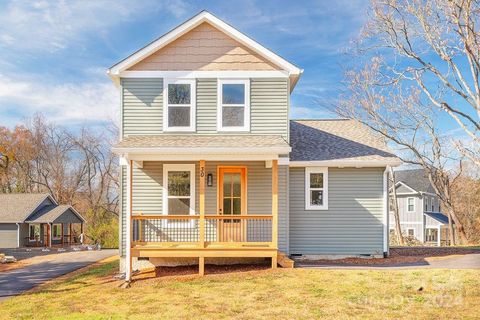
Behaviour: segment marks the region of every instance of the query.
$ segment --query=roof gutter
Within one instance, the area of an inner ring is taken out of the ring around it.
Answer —
[[[232,147],[207,147],[203,148],[199,147],[180,147],[136,148],[115,147],[111,149],[114,153],[119,155],[124,154],[154,154],[186,155],[189,154],[193,155],[214,154],[222,155],[239,154],[249,154],[253,155],[272,154],[286,154],[290,153],[292,148],[288,145],[283,147],[238,147],[240,148]]]
[[[312,161],[290,161],[290,167],[312,167],[316,166],[325,167],[352,167],[356,168],[367,167],[375,167],[398,166],[403,162],[399,159],[392,159],[390,160],[384,159],[382,160],[334,160]]]

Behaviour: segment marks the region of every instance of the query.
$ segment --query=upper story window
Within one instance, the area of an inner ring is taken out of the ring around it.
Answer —
[[[218,79],[218,99],[217,122],[217,131],[250,131],[250,84],[249,80],[230,80]]]
[[[435,202],[433,196],[431,199],[431,211],[434,212],[435,212]]]
[[[305,202],[306,200],[305,206],[306,210],[328,210],[328,168],[324,167],[307,167],[305,170],[306,177],[305,175]]]
[[[425,196],[424,199],[425,211],[428,212],[428,206],[429,208],[428,204],[428,200],[430,199]]]
[[[408,197],[407,200],[407,212],[414,212],[415,210],[415,199],[412,197]]]
[[[164,98],[163,127],[164,131],[195,131],[195,105],[196,107],[195,98],[195,80],[181,79],[166,79],[164,85]]]

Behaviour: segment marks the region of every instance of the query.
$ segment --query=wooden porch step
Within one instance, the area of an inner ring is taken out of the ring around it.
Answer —
[[[290,259],[286,254],[282,252],[278,252],[277,255],[277,263],[283,268],[294,268],[294,260]]]

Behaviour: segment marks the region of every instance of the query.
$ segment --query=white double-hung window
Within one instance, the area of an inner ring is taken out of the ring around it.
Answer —
[[[305,170],[305,206],[306,210],[328,210],[328,167],[307,167]]]
[[[168,215],[195,215],[195,164],[163,164],[163,214]],[[175,221],[172,223],[168,223],[168,225],[175,224],[177,225],[183,222]],[[193,227],[193,219],[189,222]],[[185,224],[190,224],[186,222]]]
[[[195,99],[196,95],[195,80],[189,79],[166,79],[164,82],[164,91],[163,98],[164,102],[163,115],[163,127],[164,131],[195,131],[195,105],[196,107]]]
[[[250,80],[236,80],[218,79],[218,96],[217,125],[217,131],[250,131]]]

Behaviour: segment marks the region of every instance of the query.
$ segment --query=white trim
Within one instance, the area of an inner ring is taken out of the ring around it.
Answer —
[[[327,167],[353,167],[357,168],[368,167],[378,167],[393,166],[397,166],[401,164],[401,160],[327,160],[323,161],[290,161],[290,167],[316,167],[320,166]]]
[[[305,170],[305,210],[328,210],[328,167],[306,167]],[[315,188],[312,190],[323,190],[323,205],[311,205],[311,192],[312,188],[310,188],[310,175],[313,173],[323,173],[323,188]]]
[[[250,132],[250,79],[218,79],[217,82],[217,132]],[[244,84],[244,104],[240,104],[228,105],[223,104],[223,84]],[[244,126],[224,127],[222,122],[223,118],[223,107],[244,107]]]
[[[389,167],[386,167],[383,173],[383,229],[383,252],[387,254],[388,256],[389,250],[389,202],[388,181]]]
[[[163,88],[163,132],[196,132],[196,80],[192,79],[164,79]],[[168,84],[190,84],[190,104],[169,105],[168,100]],[[190,107],[190,125],[182,127],[169,127],[168,122],[168,117],[169,107]]]
[[[20,223],[16,223],[17,225],[17,247],[20,247]]]
[[[404,222],[400,221],[400,224],[403,225],[410,225],[408,224],[417,225],[422,225],[423,223],[424,222],[414,221],[408,222]],[[396,225],[392,222],[391,226],[395,226]]]
[[[189,195],[190,202],[189,215],[195,215],[195,183],[196,179],[195,174],[195,164],[164,164],[163,167],[162,193],[163,204],[162,209],[162,215],[169,215],[168,208],[168,171],[190,171],[190,197]],[[193,219],[186,223],[180,222],[173,222],[164,221],[163,227],[172,227],[185,226],[194,227],[194,221]]]
[[[126,249],[125,256],[126,256],[125,263],[126,277],[125,279],[127,282],[131,280],[131,276],[132,272],[131,268],[132,264],[130,263],[131,259],[131,238],[132,234],[131,219],[132,213],[130,209],[131,207],[132,195],[132,191],[130,187],[132,183],[130,173],[131,168],[132,164],[129,160],[126,167],[126,197],[126,237],[125,241],[126,245]]]
[[[414,213],[416,208],[415,203],[415,197],[407,197],[406,206],[406,212],[409,213]],[[411,210],[409,210],[409,200],[412,199],[413,199],[413,209]]]
[[[210,154],[227,155],[236,154],[243,155],[247,154],[251,155],[282,154],[287,154],[292,151],[290,146],[286,146],[284,147],[205,147],[201,148],[197,147],[166,147],[152,148],[154,147],[146,148],[112,148],[113,152],[117,154],[136,154],[140,153],[145,154],[169,154],[176,155],[180,154],[185,155],[206,155]]]
[[[208,12],[203,11],[172,30],[163,36],[111,67],[108,71],[109,74],[118,76],[120,72],[125,70],[145,58],[177,39],[181,36],[204,22],[208,22],[217,28],[242,44],[252,49],[259,54],[264,57],[293,74],[300,74],[303,70],[300,69],[266,48]]]
[[[258,161],[275,160],[279,159],[278,154],[241,154],[239,153],[225,154],[164,154],[160,153],[152,154],[123,154],[123,156],[129,159],[135,160],[150,161],[197,161],[201,160],[212,161]]]
[[[265,78],[281,78],[285,79],[288,78],[288,72],[282,70],[266,71],[214,71],[181,70],[177,71],[123,71],[118,75],[122,78],[186,78],[190,79],[203,78],[228,79]]]

